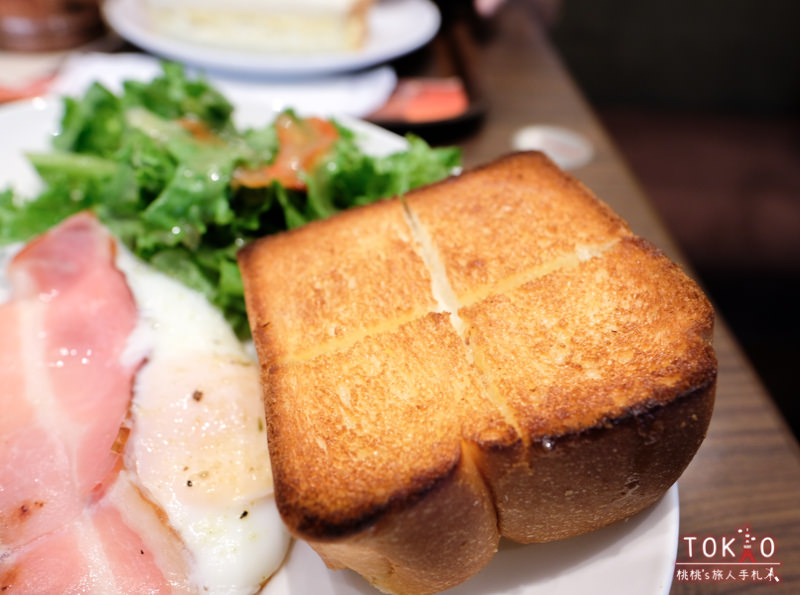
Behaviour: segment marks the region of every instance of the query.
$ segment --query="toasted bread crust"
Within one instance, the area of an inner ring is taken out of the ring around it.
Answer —
[[[517,154],[393,200],[349,212],[324,222],[259,241],[240,257],[249,314],[262,368],[271,455],[279,509],[290,530],[317,550],[331,568],[352,567],[381,589],[399,593],[432,593],[465,581],[491,558],[500,535],[522,542],[547,541],[584,533],[628,517],[653,504],[679,477],[703,440],[713,407],[717,365],[712,347],[713,309],[698,286],[651,244],[639,238],[602,202],[539,153]],[[314,257],[308,265],[298,265],[302,252]]]
[[[314,540],[309,542],[331,568],[352,568],[361,574],[374,586],[388,592],[421,593],[438,592],[461,582],[487,563],[495,554],[500,536],[494,511],[494,499],[469,457],[463,455],[458,462],[424,497],[393,508],[366,529],[335,540]]]
[[[712,376],[707,383],[664,404],[633,408],[626,414],[581,431],[537,439],[524,448],[519,443],[513,448],[486,448],[482,450],[479,465],[498,502],[506,503],[497,508],[501,535],[521,543],[545,542],[571,537],[601,528],[631,516],[655,503],[680,476],[700,446],[709,423],[714,403],[715,380]]]
[[[435,593],[458,584],[484,566],[494,556],[500,535],[522,543],[545,542],[582,534],[630,517],[658,501],[680,475],[700,445],[713,410],[714,382],[663,405],[654,406],[581,432],[535,442],[523,449],[520,441],[499,450],[490,449],[474,457],[481,462],[477,473],[463,470],[463,460],[423,497],[395,507],[361,530],[335,537],[308,540],[331,569],[352,568],[380,590],[395,593]],[[508,505],[495,508],[497,503],[507,501]]]

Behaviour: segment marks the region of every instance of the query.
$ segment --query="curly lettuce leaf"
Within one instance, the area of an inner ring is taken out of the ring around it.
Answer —
[[[220,309],[241,338],[248,334],[241,279],[235,253],[248,241],[333,215],[344,209],[404,193],[413,188],[446,177],[461,163],[459,150],[431,148],[420,138],[408,136],[408,150],[382,157],[367,155],[359,147],[356,135],[337,124],[339,138],[325,156],[308,171],[300,172],[306,189],[286,188],[276,180],[256,189],[231,183],[237,168],[270,165],[281,150],[275,125],[238,131],[232,122],[232,105],[202,77],[189,78],[180,66],[166,63],[162,75],[149,82],[126,82],[119,96],[96,83],[80,98],[65,98],[60,133],[53,139],[53,151],[28,155],[45,186],[37,197],[22,199],[9,190],[0,192],[0,244],[27,240],[80,210],[91,210],[140,258],[199,292]]]

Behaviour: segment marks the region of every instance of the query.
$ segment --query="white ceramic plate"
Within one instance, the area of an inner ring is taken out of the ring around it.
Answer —
[[[577,593],[628,595],[667,595],[672,581],[678,541],[679,511],[678,489],[676,484],[657,505],[626,521],[588,535],[550,544],[520,545],[503,542],[497,555],[483,571],[466,583],[447,592],[453,595],[571,595]],[[51,137],[57,129],[61,105],[59,100],[38,99],[0,107],[0,189],[12,185],[24,195],[32,195],[38,188],[37,176],[24,157],[24,151],[49,150]],[[263,589],[263,595],[375,595],[376,591],[352,571],[329,571],[311,549],[303,543],[296,542],[285,564]],[[342,118],[342,122],[361,136],[363,149],[380,155],[402,150],[406,144],[403,139],[382,129],[355,119]],[[236,120],[240,125],[255,126],[266,124],[271,117],[261,104],[246,103],[230,97],[237,107]]]
[[[678,536],[678,492],[676,483],[657,505],[628,520],[584,536],[547,544],[521,545],[502,540],[498,553],[482,571],[465,583],[445,592],[449,595],[667,595],[670,589],[676,556]],[[349,570],[329,571],[318,556],[304,542],[295,542],[287,561],[262,591],[262,595],[377,595],[378,591],[370,587],[360,576]]]
[[[274,76],[304,76],[356,70],[385,62],[417,49],[432,39],[440,27],[441,16],[436,5],[429,0],[380,0],[372,7],[369,17],[369,35],[362,50],[351,52],[307,54],[285,54],[252,52],[214,47],[165,36],[150,28],[138,0],[107,0],[104,6],[104,14],[108,23],[119,35],[143,49],[164,57],[210,70]]]

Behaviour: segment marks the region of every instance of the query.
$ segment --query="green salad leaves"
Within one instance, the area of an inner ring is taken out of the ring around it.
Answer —
[[[240,337],[248,335],[242,285],[235,254],[247,241],[332,215],[343,209],[403,193],[415,187],[446,177],[460,162],[460,152],[454,148],[432,148],[415,136],[407,136],[408,150],[379,158],[362,152],[355,134],[338,123],[299,118],[291,112],[282,113],[273,123],[257,129],[237,129],[233,121],[233,105],[202,76],[190,78],[179,64],[164,63],[162,74],[150,82],[126,81],[119,95],[96,83],[80,98],[65,98],[60,131],[54,138],[52,151],[27,155],[44,183],[44,190],[36,197],[18,197],[10,190],[0,190],[0,244],[27,240],[81,210],[92,210],[132,252],[155,267],[205,295],[222,312]]]

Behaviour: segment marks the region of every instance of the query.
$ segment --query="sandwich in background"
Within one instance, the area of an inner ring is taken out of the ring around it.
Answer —
[[[361,49],[368,34],[368,16],[373,0],[141,0],[149,23],[154,30],[164,35],[188,41],[224,48],[264,52],[293,53],[345,52]]]

